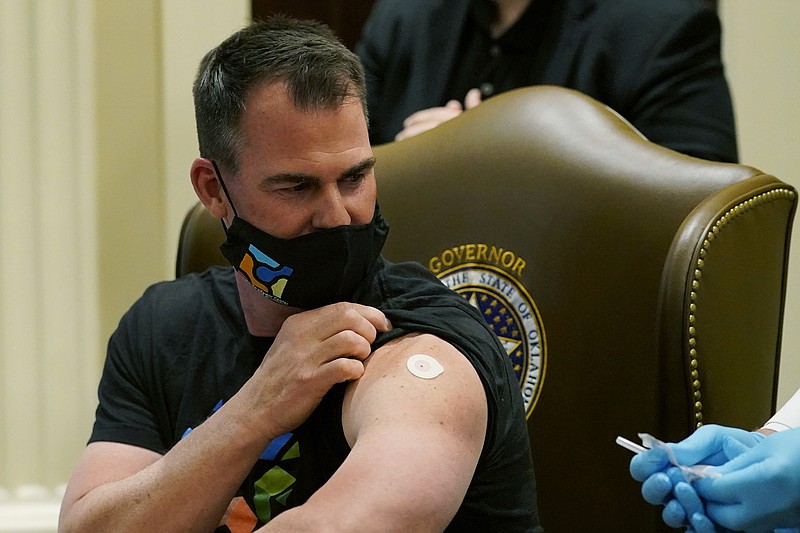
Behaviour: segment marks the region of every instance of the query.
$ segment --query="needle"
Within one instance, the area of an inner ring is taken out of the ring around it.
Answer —
[[[648,449],[627,439],[621,436],[617,436],[616,441],[617,444],[635,453],[640,453]]]

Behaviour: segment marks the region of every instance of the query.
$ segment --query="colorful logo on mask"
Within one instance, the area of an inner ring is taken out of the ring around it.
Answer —
[[[268,296],[277,298],[281,298],[294,269],[281,265],[270,257],[256,248],[254,245],[250,245],[239,266],[239,270],[247,276],[251,284],[262,291]]]

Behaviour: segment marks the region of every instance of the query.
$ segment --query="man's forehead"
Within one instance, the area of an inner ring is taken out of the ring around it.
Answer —
[[[278,109],[290,109],[298,113],[306,113],[314,115],[333,112],[346,107],[358,105],[364,112],[364,103],[355,93],[346,95],[341,100],[333,96],[326,102],[314,102],[311,96],[306,97],[308,102],[304,103],[301,96],[299,101],[294,98],[288,84],[282,80],[267,80],[253,86],[248,92],[245,99],[245,107],[243,114],[255,107],[265,109],[273,108]]]
[[[317,109],[308,111],[296,108],[283,83],[261,84],[246,101],[239,127],[242,143],[240,152],[242,164],[251,168],[257,167],[259,172],[277,173],[283,171],[294,172],[313,167],[315,163],[335,166],[341,170],[372,155],[366,120],[362,107],[357,99],[347,99],[342,106],[334,109]]]
[[[240,129],[245,136],[261,134],[278,135],[291,135],[302,130],[305,135],[311,134],[329,124],[346,124],[347,129],[363,129],[368,138],[367,123],[363,108],[357,99],[346,99],[341,106],[309,109],[298,108],[285,90],[272,86],[260,92],[255,92],[245,103],[245,108],[240,119]]]

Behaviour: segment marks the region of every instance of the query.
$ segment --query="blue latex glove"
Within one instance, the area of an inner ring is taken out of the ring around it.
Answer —
[[[722,448],[730,438],[729,447],[733,442],[737,442],[748,448],[753,446],[764,436],[740,429],[714,425],[704,425],[680,443],[668,444],[679,462],[685,465],[703,464],[717,466],[727,462],[728,457]],[[677,469],[673,469],[665,451],[658,447],[635,455],[630,462],[630,474],[638,481],[643,481],[642,492],[645,500],[653,504],[664,504],[672,499],[671,493],[676,483],[685,480]]]
[[[743,449],[729,443],[727,451],[733,456],[730,461],[714,470],[722,476],[697,480],[694,485],[698,495],[704,500],[707,516],[717,524],[731,529],[750,532],[771,531],[776,528],[800,527],[800,428],[772,434],[750,449]]]
[[[666,506],[664,512],[665,514],[673,503],[675,508],[672,512],[677,516],[683,516],[687,521],[689,525],[686,530],[686,533],[728,533],[730,530],[714,524],[705,514],[704,505],[694,488],[689,484],[685,482],[680,482],[676,484],[673,492],[676,498]],[[666,516],[665,517],[665,522],[669,523]]]
[[[720,533],[723,531],[728,531],[730,530],[716,528],[709,518],[705,514],[699,513],[695,513],[691,518],[690,522],[691,526],[687,529],[687,533]]]
[[[674,485],[673,494],[676,497],[666,505],[662,514],[665,522],[669,525],[676,522],[675,528],[688,523],[692,526],[686,531],[693,531],[696,533],[714,533],[713,525],[705,516],[705,512],[703,504],[700,498],[690,484],[684,481],[680,481]],[[672,515],[668,517],[668,512]],[[710,524],[711,529],[707,528]]]

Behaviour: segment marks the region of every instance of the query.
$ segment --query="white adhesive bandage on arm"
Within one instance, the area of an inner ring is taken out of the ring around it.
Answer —
[[[800,389],[784,405],[762,428],[774,431],[782,431],[800,427]]]
[[[441,374],[444,370],[443,366],[434,358],[432,356],[425,354],[416,354],[409,357],[406,365],[409,371],[415,376],[424,379],[432,379]]]

